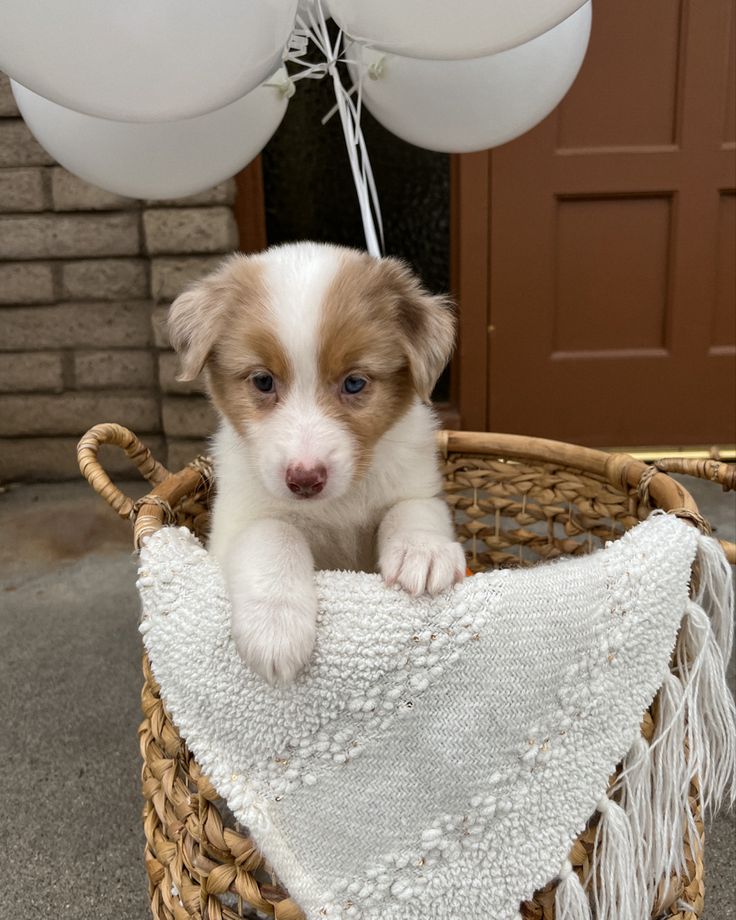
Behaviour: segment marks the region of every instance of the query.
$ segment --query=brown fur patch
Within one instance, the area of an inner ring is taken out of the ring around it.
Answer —
[[[288,387],[292,373],[287,355],[273,329],[260,259],[238,255],[228,258],[217,271],[196,284],[181,296],[172,306],[170,327],[174,344],[181,353],[185,376],[195,376],[206,366],[208,388],[213,402],[238,431],[243,432],[250,420],[263,417],[276,405],[274,395],[260,393],[247,378],[259,369],[273,374],[282,390]]]
[[[363,253],[345,251],[342,267],[326,297],[324,333],[331,334],[333,352],[337,357],[336,364],[347,354],[349,342],[360,346],[355,337],[374,335],[376,351],[386,357],[390,364],[399,351],[409,366],[417,393],[426,401],[430,399],[432,389],[450,356],[454,342],[455,322],[452,306],[448,299],[428,293],[404,262],[392,258],[374,259]],[[333,363],[332,358],[327,358],[327,364]]]
[[[436,377],[426,384],[435,372],[434,361],[424,355],[431,346],[426,341],[434,334],[430,313],[445,309],[445,305],[424,292],[408,270],[395,260],[376,260],[362,253],[347,251],[325,298],[320,333],[319,373],[323,384],[321,406],[350,430],[358,446],[358,475],[367,469],[375,442],[406,412],[416,392],[426,399]],[[366,377],[369,381],[364,391],[354,396],[340,395],[340,388],[345,376],[354,373]],[[448,355],[452,344],[453,325],[450,316],[444,347]]]

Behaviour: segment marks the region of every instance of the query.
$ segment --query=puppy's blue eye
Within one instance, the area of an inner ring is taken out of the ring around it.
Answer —
[[[270,374],[262,373],[257,373],[251,378],[256,389],[263,393],[269,393],[274,391],[274,379]]]
[[[367,383],[367,379],[357,376],[352,375],[345,378],[342,388],[344,393],[351,395],[355,395],[363,390]]]

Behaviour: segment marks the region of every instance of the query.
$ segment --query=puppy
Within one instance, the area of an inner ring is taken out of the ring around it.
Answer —
[[[447,301],[426,292],[403,263],[336,246],[300,243],[280,246],[250,257],[235,253],[219,269],[184,292],[170,308],[170,339],[181,356],[181,380],[191,380],[205,370],[208,392],[222,419],[213,443],[218,488],[213,508],[210,549],[221,565],[232,602],[232,633],[240,656],[254,670],[274,685],[290,683],[309,659],[314,642],[317,605],[313,569],[379,570],[385,580],[415,594],[440,592],[463,578],[466,564],[461,546],[455,542],[450,514],[443,498],[434,437],[436,421],[429,403],[430,393],[452,350],[455,318]]]

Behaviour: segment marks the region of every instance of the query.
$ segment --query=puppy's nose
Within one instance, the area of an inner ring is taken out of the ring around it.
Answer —
[[[319,493],[323,490],[327,477],[326,467],[320,464],[313,467],[307,468],[302,465],[289,466],[286,472],[286,480],[288,488],[295,494],[304,498],[308,498]]]

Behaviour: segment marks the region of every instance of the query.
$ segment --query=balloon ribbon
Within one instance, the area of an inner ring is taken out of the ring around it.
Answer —
[[[335,40],[331,38],[320,0],[313,0],[302,5],[296,19],[297,27],[293,33],[285,60],[301,68],[290,76],[293,81],[306,78],[319,79],[331,76],[337,105],[323,118],[323,125],[336,111],[339,115],[360,209],[367,251],[373,256],[380,257],[384,250],[383,226],[379,200],[365,140],[360,123],[362,104],[362,66],[357,84],[347,90],[342,81],[339,64],[358,63],[348,60],[344,33],[339,29]],[[304,60],[311,41],[325,59],[314,64]],[[353,98],[357,90],[357,100]]]

